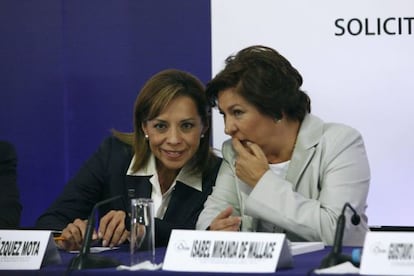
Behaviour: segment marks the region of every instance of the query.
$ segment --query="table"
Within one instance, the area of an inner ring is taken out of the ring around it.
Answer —
[[[68,264],[75,255],[64,251],[59,251],[62,259],[62,263],[58,265],[51,265],[43,267],[39,270],[0,270],[0,275],[71,275],[129,275],[135,274],[144,275],[188,275],[198,274],[197,275],[213,275],[217,276],[219,273],[191,273],[168,271],[161,270],[153,271],[120,271],[115,268],[86,269],[82,270],[67,271]],[[274,273],[267,273],[254,274],[257,275],[290,275],[299,275],[304,276],[314,269],[318,268],[323,257],[330,253],[331,247],[327,247],[322,250],[295,256],[293,257],[294,267],[287,269],[279,269]],[[123,246],[118,249],[99,253],[100,254],[120,261],[125,264],[129,264],[129,249],[127,246]],[[167,248],[156,248],[156,262],[158,263],[162,262]],[[349,247],[344,247],[343,252],[345,254],[350,254],[353,248]],[[221,274],[222,275],[234,276],[236,274],[228,273]],[[237,275],[252,275],[245,273],[237,273]]]

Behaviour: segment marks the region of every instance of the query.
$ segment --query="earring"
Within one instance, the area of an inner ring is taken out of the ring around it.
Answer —
[[[145,135],[145,139],[148,140],[149,140],[149,137],[146,133]]]
[[[201,134],[201,138],[204,138],[204,134]]]
[[[278,118],[274,118],[274,121],[276,124],[280,122],[282,120]]]

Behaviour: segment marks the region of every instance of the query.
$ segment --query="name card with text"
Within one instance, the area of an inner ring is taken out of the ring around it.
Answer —
[[[362,256],[360,270],[360,274],[383,275],[414,275],[414,232],[393,232],[389,231],[385,232],[376,231],[374,232],[368,232],[365,239]]]
[[[163,270],[193,272],[254,272],[269,273],[274,272],[277,268],[288,267],[292,267],[292,256],[286,240],[285,234],[277,233],[232,232],[218,231],[174,230],[173,230],[168,244],[163,266]]]
[[[60,263],[61,259],[60,255],[52,238],[51,231],[33,230],[0,230],[0,270],[31,270],[40,269],[41,265]]]

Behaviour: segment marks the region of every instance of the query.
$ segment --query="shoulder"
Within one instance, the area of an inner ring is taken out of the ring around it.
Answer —
[[[223,159],[222,158],[215,155],[210,155],[208,163],[209,163],[208,167],[203,173],[203,178],[206,179],[210,179],[214,178],[215,179],[217,175],[221,164]]]
[[[320,147],[322,152],[324,152],[326,157],[329,156],[333,158],[340,156],[351,158],[355,163],[357,156],[366,158],[366,154],[365,144],[362,136],[359,131],[354,128],[347,125],[342,124],[338,123],[326,123],[324,126],[324,130],[323,135],[320,142]]]
[[[111,151],[121,151],[126,153],[130,153],[132,149],[132,146],[120,140],[116,137],[111,135],[111,136],[106,137],[101,144],[101,149],[105,149]]]
[[[212,190],[212,188],[215,184],[216,179],[222,162],[222,158],[214,155],[210,157],[208,163],[209,163],[208,167],[202,174],[202,189],[203,193],[210,194]]]
[[[345,144],[354,142],[356,140],[362,140],[362,136],[360,132],[356,129],[348,125],[343,124],[339,123],[326,123],[324,124],[323,133],[323,138],[326,140],[330,141],[332,143],[344,143],[345,141]]]
[[[366,159],[366,151],[364,142],[361,134],[357,129],[345,124],[333,122],[325,122],[313,115],[308,115],[305,119],[301,127],[296,145],[298,153],[305,152],[309,150],[315,149],[326,162],[335,159],[339,156],[350,158],[355,158],[360,157]],[[302,126],[304,129],[302,132]]]
[[[359,131],[352,127],[344,124],[339,123],[325,122],[316,116],[308,114],[302,123],[298,136],[298,140],[299,146],[306,148],[310,148],[316,146],[317,144],[324,143],[334,144],[339,143],[346,143],[351,142],[357,140],[362,140],[362,137]]]
[[[106,162],[109,164],[123,164],[126,160],[130,161],[132,157],[133,153],[132,146],[119,140],[119,139],[113,136],[108,136],[102,141],[98,148],[95,152],[92,158],[93,161]]]

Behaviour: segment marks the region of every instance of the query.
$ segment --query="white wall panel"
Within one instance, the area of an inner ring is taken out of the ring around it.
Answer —
[[[414,225],[413,209],[414,181],[414,1],[404,0],[359,1],[355,0],[345,1],[319,0],[315,1],[301,0],[282,1],[274,0],[212,0],[212,73],[214,77],[223,67],[225,57],[249,45],[262,44],[273,47],[288,59],[301,73],[304,79],[303,89],[308,92],[312,100],[312,112],[326,121],[333,121],[348,124],[358,129],[364,137],[371,167],[372,179],[368,202],[369,225]],[[223,119],[216,111],[213,116],[214,136],[214,146],[220,148],[223,141],[228,138],[224,133]]]

